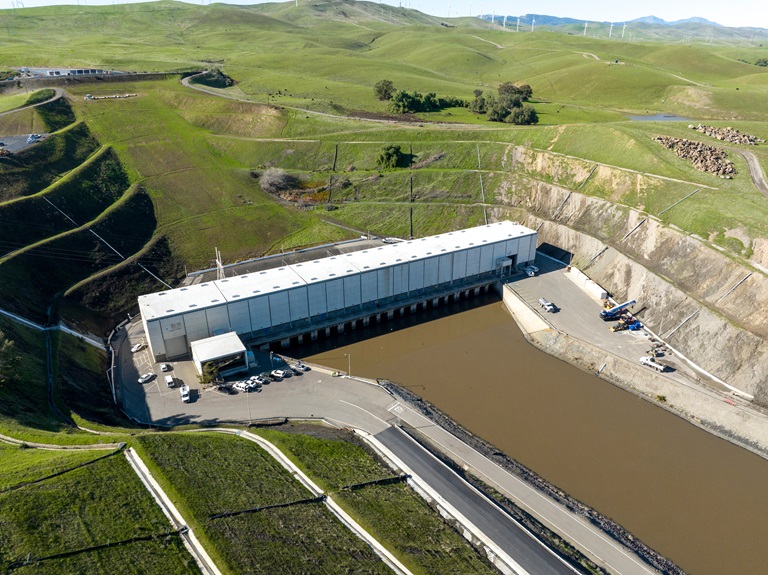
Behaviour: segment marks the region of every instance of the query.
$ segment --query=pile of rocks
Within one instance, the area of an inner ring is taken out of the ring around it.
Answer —
[[[695,126],[691,124],[688,128],[725,142],[743,145],[755,145],[766,142],[765,140],[739,131],[730,127],[722,128],[711,126],[700,125]]]
[[[727,154],[724,150],[707,145],[700,142],[680,138],[665,136],[657,136],[652,139],[673,150],[679,157],[690,161],[696,169],[716,175],[730,180],[737,172],[732,162],[727,159]]]

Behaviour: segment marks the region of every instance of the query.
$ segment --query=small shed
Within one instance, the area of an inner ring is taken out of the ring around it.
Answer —
[[[249,370],[248,357],[245,346],[234,331],[192,342],[191,347],[192,357],[199,375],[203,373],[203,365],[210,363],[216,367],[220,375],[225,376]]]

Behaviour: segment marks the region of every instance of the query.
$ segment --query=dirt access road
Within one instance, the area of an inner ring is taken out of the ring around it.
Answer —
[[[743,157],[747,163],[751,178],[756,188],[764,195],[768,198],[768,184],[758,159],[752,152],[736,148],[727,147],[727,150],[737,153]]]

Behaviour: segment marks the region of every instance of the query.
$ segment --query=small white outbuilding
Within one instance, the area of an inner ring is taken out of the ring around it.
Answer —
[[[249,367],[246,349],[239,337],[234,331],[191,342],[191,351],[193,360],[198,373],[202,375],[204,364],[211,363],[216,367],[220,375],[225,376],[247,371]]]

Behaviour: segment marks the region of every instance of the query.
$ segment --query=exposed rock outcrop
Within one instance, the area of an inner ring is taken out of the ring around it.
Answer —
[[[665,335],[698,310],[697,314],[671,336],[670,343],[708,371],[738,388],[755,396],[757,403],[768,406],[768,316],[755,312],[768,308],[768,277],[756,271],[727,297],[722,297],[752,271],[701,241],[650,218],[625,240],[621,241],[646,215],[636,210],[554,186],[542,183],[526,189],[509,186],[504,192],[505,202],[530,214],[524,223],[539,232],[540,243],[565,247],[574,253],[572,262],[619,299],[633,298],[647,306],[642,319],[652,330]],[[558,208],[569,193],[570,197],[553,222],[547,221]],[[611,246],[590,264],[590,260],[607,246]]]

